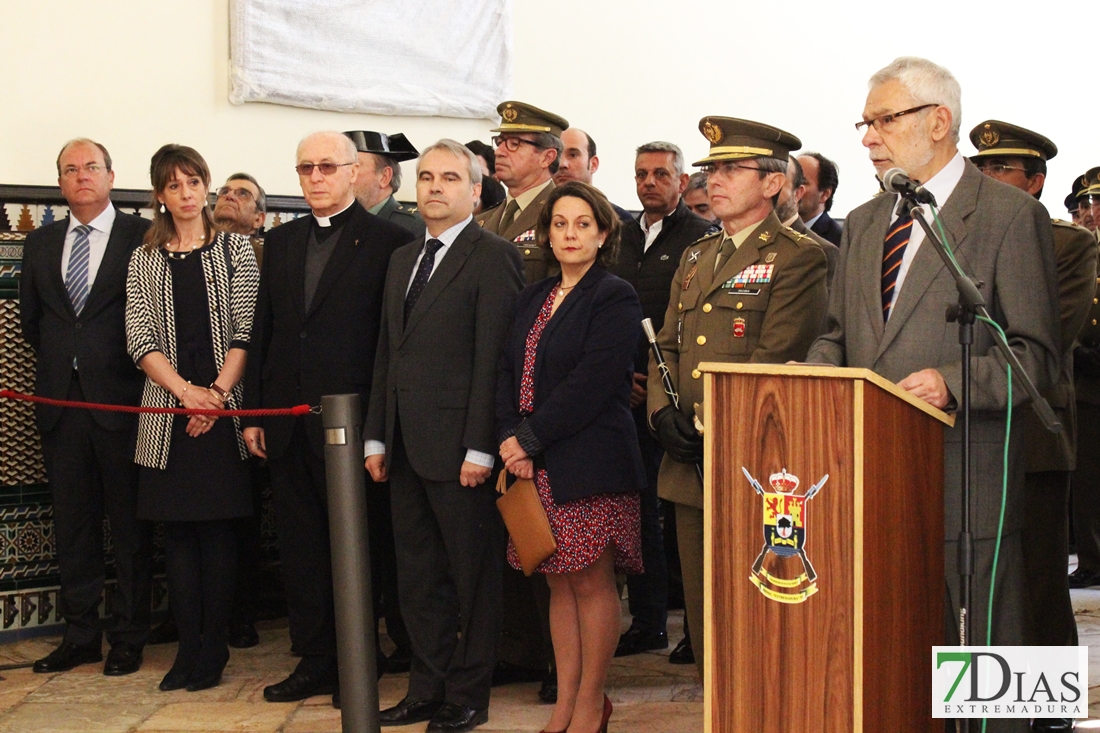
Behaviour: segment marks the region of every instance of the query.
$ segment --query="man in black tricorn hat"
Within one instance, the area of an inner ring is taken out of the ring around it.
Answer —
[[[358,152],[359,174],[354,186],[355,197],[368,212],[403,227],[417,237],[423,237],[425,230],[425,224],[416,212],[416,207],[398,203],[392,194],[400,189],[402,177],[400,162],[416,159],[420,154],[402,133],[389,135],[371,131],[346,131],[345,135],[354,142]]]

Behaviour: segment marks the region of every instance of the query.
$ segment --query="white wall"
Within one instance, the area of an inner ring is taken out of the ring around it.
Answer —
[[[992,116],[1042,131],[1059,145],[1060,155],[1052,161],[1044,202],[1055,215],[1065,217],[1062,201],[1074,176],[1100,162],[1100,136],[1093,130],[1092,104],[1074,99],[1096,41],[1098,5],[1053,2],[1033,7],[1034,21],[1022,25],[1022,14],[988,3],[928,1],[919,3],[789,1],[769,2],[618,0],[514,0],[516,55],[514,97],[560,113],[597,140],[602,164],[595,181],[618,204],[637,209],[632,180],[633,147],[660,138],[681,144],[690,162],[703,156],[708,145],[696,128],[700,117],[710,114],[745,117],[777,125],[801,137],[807,150],[818,150],[840,162],[841,183],[833,213],[842,214],[874,193],[873,171],[851,123],[859,120],[869,75],[899,54],[924,55],[952,69],[963,85],[964,131]],[[0,4],[0,78],[5,81],[0,104],[0,183],[55,184],[53,161],[62,142],[77,135],[95,138],[112,150],[119,187],[145,188],[150,155],[166,141],[193,145],[209,160],[216,181],[241,168],[255,174],[271,193],[300,194],[292,167],[295,143],[307,132],[327,128],[404,132],[421,147],[443,136],[488,140],[491,122],[445,118],[386,118],[257,104],[228,104],[228,0],[111,0],[3,0]],[[414,199],[410,163],[400,198]]]

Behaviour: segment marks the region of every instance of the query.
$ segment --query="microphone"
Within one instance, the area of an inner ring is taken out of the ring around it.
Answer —
[[[918,183],[914,181],[900,168],[895,167],[887,171],[882,178],[884,189],[888,192],[898,194],[922,204],[938,205],[933,194]]]

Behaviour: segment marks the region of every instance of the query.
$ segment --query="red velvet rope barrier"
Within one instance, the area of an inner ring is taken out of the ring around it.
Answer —
[[[195,415],[221,417],[256,417],[279,416],[301,416],[312,412],[319,413],[321,407],[312,408],[308,405],[300,405],[288,408],[239,410],[220,410],[146,407],[122,405],[101,404],[53,399],[21,393],[3,388],[0,392],[0,399],[9,399],[61,407],[90,409],[113,412],[188,415]]]

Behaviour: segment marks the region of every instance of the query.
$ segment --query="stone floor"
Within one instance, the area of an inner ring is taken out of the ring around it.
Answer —
[[[103,677],[100,665],[87,665],[63,674],[38,675],[25,668],[0,672],[0,733],[163,733],[184,731],[210,733],[233,731],[253,733],[338,733],[341,729],[340,712],[331,707],[329,697],[315,697],[300,703],[274,704],[263,702],[262,687],[282,679],[293,667],[285,621],[260,624],[261,645],[249,650],[234,650],[221,685],[195,694],[182,691],[163,693],[156,688],[174,658],[175,645],[147,647],[143,668],[136,674],[118,678]],[[622,733],[689,733],[703,730],[702,693],[693,667],[667,664],[667,650],[613,661],[608,692],[615,706],[610,729]],[[494,688],[489,723],[477,729],[486,733],[540,731],[551,710],[536,700],[537,683]],[[1081,644],[1090,646],[1090,720],[1078,722],[1078,730],[1100,729],[1100,588],[1072,592]],[[49,637],[0,646],[0,665],[27,663],[48,653],[58,641]],[[407,675],[384,676],[380,683],[380,700],[383,707],[397,702],[405,692]],[[677,641],[681,636],[682,612],[670,615],[669,637]],[[385,731],[423,732],[421,725],[382,729]]]

